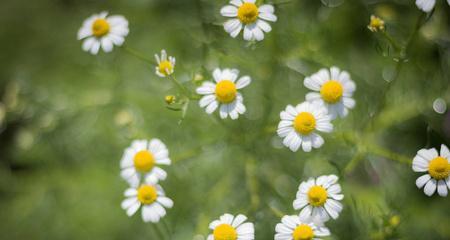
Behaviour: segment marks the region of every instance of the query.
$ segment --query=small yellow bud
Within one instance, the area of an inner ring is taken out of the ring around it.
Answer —
[[[384,21],[380,18],[376,16],[372,15],[370,19],[370,22],[368,26],[368,29],[373,32],[382,31],[385,29],[385,25]]]
[[[398,215],[393,215],[389,220],[389,224],[393,227],[397,227],[400,223],[400,216]]]
[[[175,102],[176,98],[176,97],[172,95],[169,95],[165,96],[165,102],[170,105],[171,104],[173,104]]]
[[[197,73],[197,74],[194,75],[194,80],[195,82],[202,81],[204,78],[202,74]]]

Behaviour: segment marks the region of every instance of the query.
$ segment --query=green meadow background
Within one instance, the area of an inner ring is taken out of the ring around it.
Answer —
[[[307,178],[327,174],[338,174],[345,196],[343,211],[338,219],[327,223],[332,233],[328,239],[450,239],[450,199],[437,196],[428,197],[414,185],[419,174],[412,171],[410,162],[420,148],[450,145],[450,113],[438,114],[432,108],[434,99],[441,98],[450,104],[450,8],[446,1],[438,0],[432,16],[416,31],[417,20],[426,18],[411,0],[382,1],[354,0],[291,1],[275,0],[278,20],[262,42],[250,44],[242,40],[242,34],[236,40],[228,36],[220,24],[226,20],[218,14],[226,0],[13,0],[0,2],[0,239],[154,239],[199,240],[206,239],[209,223],[225,212],[246,214],[256,227],[256,240],[273,239],[275,226],[284,214],[298,214],[292,207],[298,185]],[[103,10],[123,15],[129,20],[130,33],[126,39],[126,46],[149,58],[164,48],[178,60],[174,75],[190,89],[211,78],[211,71],[217,67],[233,67],[252,77],[252,84],[243,90],[247,113],[236,121],[218,119],[205,113],[196,102],[191,102],[182,121],[180,112],[167,109],[163,96],[179,92],[172,83],[155,75],[153,66],[134,57],[121,48],[115,48],[113,53],[94,56],[82,51],[76,34],[84,19]],[[280,114],[287,104],[300,104],[308,91],[303,85],[303,78],[323,68],[335,65],[348,71],[357,85],[355,97],[357,105],[347,118],[334,121],[335,132],[323,135],[326,141],[323,147],[310,153],[289,151],[275,134]],[[139,213],[129,219],[120,207],[127,184],[120,177],[119,163],[124,149],[134,138],[159,138],[167,144],[173,164],[165,168],[169,175],[162,185],[175,204],[163,221],[156,225],[143,222]],[[387,31],[400,45],[409,45],[401,56],[381,34],[372,33],[366,28],[372,13],[385,19]]]

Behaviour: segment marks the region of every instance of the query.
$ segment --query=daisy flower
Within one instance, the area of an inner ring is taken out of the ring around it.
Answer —
[[[342,204],[339,201],[345,197],[341,193],[341,186],[337,183],[338,177],[334,175],[324,175],[317,178],[318,179],[311,178],[306,181],[301,183],[297,192],[296,199],[293,203],[293,207],[297,210],[302,209],[299,215],[300,219],[309,219],[316,222],[323,222],[328,221],[330,215],[333,219],[337,219],[343,208]]]
[[[230,214],[223,214],[219,220],[215,220],[209,224],[209,228],[214,232],[208,236],[207,240],[254,240],[254,227],[253,223],[245,222],[247,219],[247,217],[241,214],[240,214],[235,217]]]
[[[216,68],[213,72],[213,77],[215,82],[208,81],[204,82],[201,86],[196,89],[197,94],[204,95],[199,102],[200,107],[205,108],[206,113],[211,114],[220,106],[220,116],[223,120],[229,116],[232,119],[237,119],[239,115],[245,113],[246,109],[243,103],[243,97],[237,90],[241,89],[250,84],[251,80],[250,76],[243,76],[236,81],[239,75],[239,71],[236,69],[222,69]]]
[[[174,71],[175,64],[176,60],[174,57],[170,56],[168,57],[166,52],[163,48],[163,50],[161,50],[161,56],[159,56],[156,54],[155,53],[155,58],[157,62],[158,66],[155,67],[155,73],[160,77],[166,77],[172,74]]]
[[[428,13],[429,11],[430,13],[435,6],[436,2],[436,0],[416,0],[416,6],[421,10]],[[447,0],[447,2],[450,6],[450,0]]]
[[[304,85],[309,89],[316,92],[311,92],[306,95],[306,99],[307,101],[320,103],[324,105],[333,119],[339,115],[341,117],[345,117],[348,113],[348,109],[354,108],[355,102],[352,96],[356,88],[356,84],[352,81],[348,72],[342,71],[336,67],[331,67],[330,70],[326,69],[322,69],[304,80]]]
[[[122,16],[118,15],[114,15],[107,17],[108,13],[106,12],[102,12],[99,14],[95,14],[90,17],[83,22],[82,26],[78,32],[78,40],[84,40],[82,47],[83,50],[89,52],[94,55],[96,55],[101,47],[104,52],[111,52],[113,49],[113,45],[120,46],[124,43],[124,38],[129,34],[128,21]]]
[[[331,235],[328,228],[321,226],[320,227],[311,222],[303,220],[298,216],[284,216],[281,221],[281,223],[278,223],[275,228],[276,232],[275,236],[275,240],[319,240],[323,237]]]
[[[438,152],[435,148],[429,149],[423,149],[419,150],[413,160],[412,169],[416,172],[428,172],[427,174],[423,175],[416,180],[416,184],[419,189],[424,187],[424,193],[428,196],[433,195],[437,189],[438,194],[443,197],[447,196],[448,192],[448,187],[450,190],[450,151],[446,146],[442,144],[439,155]]]
[[[133,141],[130,147],[125,149],[121,162],[121,176],[130,183],[131,186],[138,186],[142,176],[146,179],[151,178],[157,180],[164,180],[168,174],[164,170],[157,166],[162,165],[170,165],[171,161],[168,155],[168,150],[163,142],[158,139],[153,139],[149,141],[145,140],[137,140]]]
[[[224,6],[220,11],[221,15],[225,17],[229,17],[234,18],[224,22],[224,28],[226,32],[230,34],[231,37],[235,38],[239,34],[242,29],[244,29],[244,33],[243,35],[244,39],[248,41],[255,40],[260,41],[264,39],[264,32],[269,33],[272,29],[268,21],[274,22],[278,20],[274,13],[274,8],[272,5],[266,4],[259,6],[255,4],[256,0],[231,0],[229,5]]]
[[[382,31],[385,29],[385,22],[380,18],[376,16],[372,15],[371,14],[370,21],[370,22],[368,26],[368,29],[373,32]]]
[[[141,207],[142,209],[142,218],[144,222],[152,222],[154,223],[159,222],[159,220],[167,214],[165,208],[173,208],[173,202],[170,198],[166,197],[163,188],[157,184],[155,179],[151,179],[138,187],[133,187],[129,188],[124,192],[125,200],[121,203],[121,207],[125,210],[127,215],[130,216],[134,215]]]
[[[304,152],[310,152],[312,148],[318,148],[322,146],[325,140],[318,134],[315,132],[331,132],[333,129],[330,116],[326,113],[326,109],[322,105],[314,103],[304,102],[295,107],[288,105],[285,110],[280,113],[281,120],[278,125],[277,133],[283,140],[283,144],[295,153],[301,146]]]

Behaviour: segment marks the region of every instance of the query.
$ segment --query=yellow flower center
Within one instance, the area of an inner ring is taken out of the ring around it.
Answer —
[[[139,187],[137,197],[139,201],[143,204],[150,204],[156,201],[158,195],[155,187],[151,185],[143,185]]]
[[[246,2],[241,5],[238,10],[238,18],[241,22],[245,24],[249,24],[255,22],[257,19],[259,13],[258,11],[258,7],[253,3]]]
[[[314,234],[313,230],[310,226],[305,224],[300,224],[302,225],[297,226],[292,235],[294,240],[312,240],[314,236]]]
[[[218,101],[222,103],[228,103],[232,102],[236,98],[237,92],[236,85],[232,82],[229,80],[223,80],[216,84],[215,93],[216,96]]]
[[[94,21],[92,27],[93,35],[98,38],[103,36],[109,33],[110,30],[110,26],[108,22],[104,19],[99,18]]]
[[[314,117],[311,113],[307,112],[301,112],[301,113],[297,115],[295,119],[293,124],[296,131],[304,135],[308,135],[309,134],[314,130],[316,125],[316,121]]]
[[[213,232],[214,240],[236,240],[237,238],[237,231],[231,225],[227,224],[221,224],[215,228]]]
[[[450,164],[449,164],[447,159],[442,157],[437,157],[430,161],[429,166],[428,172],[434,179],[439,180],[447,178],[450,174]]]
[[[170,61],[164,60],[166,61],[161,61],[159,64],[158,69],[159,67],[159,72],[162,74],[168,76],[166,75],[170,74],[173,68],[173,67]]]
[[[146,150],[142,150],[135,154],[134,159],[134,165],[136,170],[143,172],[147,172],[153,168],[155,164],[155,160],[153,154]]]
[[[383,20],[378,17],[374,16],[371,16],[369,27],[370,30],[373,31],[383,30],[384,28],[384,24],[385,24]]]
[[[326,190],[321,186],[316,186],[318,185],[311,187],[309,191],[308,190],[308,195],[309,203],[314,206],[317,207],[322,206],[325,204],[328,195]]]
[[[343,89],[342,84],[335,80],[331,80],[323,84],[321,88],[320,93],[324,101],[328,103],[334,103],[338,102],[341,98],[343,94]]]

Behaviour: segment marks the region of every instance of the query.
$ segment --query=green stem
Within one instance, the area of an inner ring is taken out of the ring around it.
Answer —
[[[270,210],[274,213],[274,215],[280,218],[281,218],[286,215],[282,212],[282,211],[278,209],[273,206],[269,205]]]
[[[362,152],[359,152],[354,155],[354,156],[347,164],[344,169],[344,174],[346,175],[353,171],[355,167],[359,164],[359,162],[363,159],[364,155]]]
[[[148,58],[137,51],[133,49],[126,46],[122,46],[121,48],[127,53],[147,63],[152,65],[156,65],[157,63],[153,60]]]
[[[381,31],[382,34],[389,42],[397,51],[401,51],[402,47],[399,43],[397,43],[393,37],[388,33],[386,32],[388,31]]]
[[[400,48],[400,58],[399,58],[395,68],[395,74],[393,78],[387,83],[386,89],[382,92],[381,100],[377,107],[375,112],[369,121],[367,125],[366,130],[373,130],[373,124],[375,119],[375,115],[380,113],[385,106],[387,95],[395,81],[398,79],[399,75],[404,63],[407,59],[407,54],[409,50],[414,39],[422,25],[423,25],[424,21],[423,21],[427,14],[421,14],[418,19],[415,26],[413,31],[408,39],[408,40],[404,46],[396,46]],[[386,32],[384,32],[387,39],[392,38]],[[392,39],[391,42],[396,44],[396,42]]]
[[[190,100],[199,100],[199,96],[196,95],[191,93],[187,88],[172,75],[168,75],[167,78],[169,78],[182,92],[182,94]]]
[[[245,166],[246,182],[250,193],[251,209],[252,211],[256,211],[258,209],[260,202],[260,200],[258,192],[258,182],[256,176],[255,177],[256,171],[256,166],[255,159],[251,156],[249,156],[247,160]]]
[[[274,2],[271,4],[277,6],[281,5],[288,4],[293,2],[293,0],[287,0],[285,1],[280,1]]]
[[[167,236],[166,238],[165,234],[162,233],[161,229],[159,229],[158,225],[154,224],[153,226],[155,231],[158,236],[159,239],[167,239]]]

